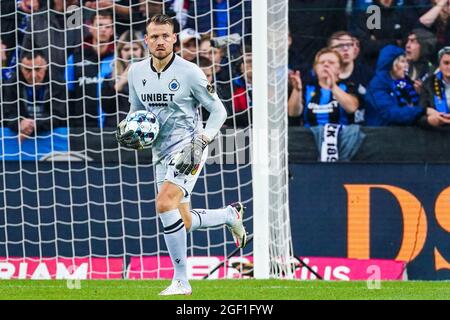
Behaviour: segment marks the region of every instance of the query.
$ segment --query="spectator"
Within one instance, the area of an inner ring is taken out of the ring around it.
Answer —
[[[414,87],[417,92],[420,93],[423,81],[434,73],[435,68],[429,60],[429,58],[434,52],[436,41],[435,36],[430,32],[424,29],[418,28],[410,32],[405,48],[406,56],[409,66],[408,76],[414,83]]]
[[[30,22],[32,13],[38,12],[41,8],[41,1],[37,0],[26,0],[16,1],[12,0],[10,1],[1,1],[1,29],[2,39],[5,45],[9,48],[14,48],[23,41],[23,36]]]
[[[116,54],[117,58],[116,61],[115,80],[114,90],[118,93],[118,97],[119,122],[125,118],[129,110],[128,95],[129,94],[128,87],[128,82],[127,78],[128,74],[128,70],[131,63],[142,60],[146,56],[144,45],[139,33],[137,32],[132,33],[127,31],[122,34],[118,40],[117,50]],[[112,84],[109,81],[108,84]]]
[[[213,62],[214,79],[223,84],[230,82],[230,73],[228,61],[225,57],[225,47],[214,47],[211,43],[211,39],[210,35],[204,35],[201,39],[200,45],[199,54],[209,60]]]
[[[116,28],[117,33],[120,34],[124,33],[126,31],[130,31],[131,22],[135,19],[132,18],[139,14],[139,0],[98,0],[96,1],[84,1],[84,6],[94,14],[99,10],[113,10],[115,19],[114,20]]]
[[[166,0],[165,5],[166,3],[166,15],[168,11],[169,12],[173,12],[175,16],[175,19],[179,24],[181,28],[185,28],[186,22],[187,24],[189,5],[190,7],[190,0]]]
[[[146,24],[147,20],[151,19],[156,14],[164,13],[172,17],[173,17],[177,14],[173,12],[174,3],[169,0],[138,0],[138,5],[133,8],[132,21],[132,30],[141,32],[142,34],[146,34]],[[175,32],[178,33],[180,29],[179,25],[178,20],[174,19],[175,26],[174,27]],[[176,2],[183,1],[188,1],[186,0],[176,0]]]
[[[181,31],[178,36],[179,37],[180,47],[177,51],[177,53],[179,52],[182,58],[195,63],[198,55],[198,41],[202,40],[199,33],[193,29],[188,28]]]
[[[60,82],[64,82],[64,71],[67,58],[77,46],[81,44],[81,28],[68,28],[66,22],[66,16],[65,11],[69,6],[62,0],[52,0],[50,3],[50,9],[46,8],[35,14],[32,21],[28,26],[23,41],[23,47],[26,51],[37,50],[43,53],[46,60],[50,62],[49,71],[50,79]]]
[[[237,33],[243,36],[246,35],[251,35],[251,14],[250,1],[234,0],[211,0],[209,1],[189,1],[187,21],[185,27],[195,29],[201,34],[213,31],[216,36],[225,36],[233,33]]]
[[[343,64],[341,55],[330,48],[323,48],[317,54],[314,63],[314,68],[317,78],[313,83],[309,83],[303,88],[301,81],[297,80],[298,89],[302,90],[301,97],[302,103],[298,104],[289,104],[288,115],[294,119],[290,119],[291,124],[300,122],[300,117],[303,113],[303,121],[305,127],[309,127],[328,124],[350,124],[354,122],[354,113],[359,109],[359,102],[356,90],[352,83],[348,83],[339,79]]]
[[[370,126],[414,125],[422,115],[436,113],[430,108],[423,108],[419,103],[419,97],[412,82],[406,74],[408,63],[406,59],[405,52],[402,48],[393,45],[389,45],[382,49],[377,65],[376,74],[370,83],[366,96],[366,124]]]
[[[33,134],[51,130],[52,127],[66,126],[66,107],[64,103],[64,86],[55,84],[51,86],[48,80],[48,65],[42,53],[37,52],[25,54],[21,60],[19,76],[15,76],[3,87],[4,109],[6,115],[5,119],[9,119],[7,126],[16,132],[20,132],[22,139]]]
[[[53,151],[67,151],[68,147],[67,137],[66,106],[65,91],[64,86],[49,82],[48,65],[42,53],[35,52],[26,54],[22,57],[18,77],[14,76],[9,82],[3,85],[3,107],[6,127],[4,131],[5,147],[3,151],[5,158],[21,151],[34,156],[46,154]],[[18,140],[22,144],[19,148]],[[37,152],[35,146],[37,144]]]
[[[221,98],[218,91],[216,86],[214,83],[214,76],[213,65],[212,61],[207,58],[203,56],[200,56],[198,60],[199,62],[198,64],[201,69],[204,73],[209,83],[213,85],[216,89],[216,91],[220,98]],[[202,121],[206,122],[209,116],[209,112],[205,109],[204,108],[200,108],[202,116]]]
[[[420,18],[425,12],[429,10],[430,7],[433,0],[397,0],[397,6],[401,7],[401,11],[404,18],[405,24],[405,30],[413,30],[414,28],[421,27],[423,28],[423,25],[419,22]],[[399,4],[402,3],[402,6]]]
[[[199,56],[199,66],[202,70],[206,76],[208,81],[215,87],[215,90],[219,97],[222,101],[227,111],[228,116],[232,115],[232,106],[231,91],[229,83],[223,84],[217,82],[214,76],[214,69],[213,62],[204,56]],[[209,113],[205,108],[201,109],[202,114],[202,118],[205,122],[208,119]]]
[[[289,0],[289,29],[293,39],[293,43],[292,47],[298,52],[302,54],[304,59],[303,63],[308,66],[313,65],[315,54],[322,48],[326,46],[326,41],[331,34],[337,30],[345,30],[347,25],[345,10],[347,4],[347,0]]]
[[[374,67],[379,53],[382,48],[389,44],[400,46],[406,30],[405,23],[405,18],[400,11],[396,9],[394,0],[374,0],[374,3],[380,7],[380,28],[368,28],[367,23],[369,21],[370,15],[364,11],[360,13],[355,22],[351,27],[350,30],[356,37],[360,39],[361,45],[364,50],[362,54],[363,62],[367,63],[369,66]]]
[[[303,53],[298,50],[298,48],[292,45],[293,41],[293,39],[291,34],[289,31],[288,36],[288,69],[291,70],[297,70],[304,71],[308,68],[305,65],[305,59],[302,54]]]
[[[368,85],[373,76],[373,71],[366,65],[357,61],[356,61],[359,51],[355,38],[347,31],[338,31],[331,36],[328,41],[328,46],[337,51],[341,55],[343,64],[339,79],[344,80],[348,83],[351,83],[357,89],[359,97],[363,100]],[[364,120],[363,104],[360,100],[360,108],[355,114],[355,123],[362,123]]]
[[[292,37],[290,32],[288,30],[288,110],[296,110],[297,108],[301,108],[302,98],[302,81],[300,77],[301,73],[300,69],[301,59],[298,52],[294,51],[292,45]],[[289,123],[289,125],[295,125],[298,123]],[[290,121],[292,117],[288,117],[288,120]]]
[[[295,71],[290,70],[288,78],[288,110],[297,110],[302,108],[302,81],[300,75],[300,71],[297,70]],[[289,125],[298,125],[298,123],[291,123],[291,114],[289,114]],[[295,114],[292,115],[295,117]]]
[[[1,66],[1,70],[0,77],[1,83],[3,83],[11,79],[13,76],[15,72],[16,58],[16,51],[14,50],[8,50],[7,46],[3,43],[1,39],[0,40],[0,50]]]
[[[113,80],[113,64],[115,57],[113,39],[114,35],[113,12],[108,10],[103,10],[98,12],[92,18],[91,24],[89,28],[89,36],[84,42],[84,47],[76,50],[68,59],[66,74],[71,99],[70,126],[92,127],[117,126],[117,121],[116,114],[117,110],[116,105],[116,99],[112,84]]]
[[[214,59],[213,55],[213,51],[212,50],[213,48],[211,44],[211,36],[210,34],[206,34],[201,36],[200,44],[199,49],[199,55],[202,57],[204,57],[209,60],[210,60],[212,64]]]
[[[436,128],[445,127],[449,128],[450,122],[450,47],[445,47],[438,53],[439,69],[438,73],[434,74],[425,81],[423,86],[423,90],[420,98],[420,102],[422,106],[435,109],[437,112],[421,118],[419,122],[423,127],[434,127]]]
[[[247,127],[251,123],[252,111],[252,56],[250,52],[245,52],[239,65],[240,76],[233,80],[233,96],[232,94],[233,107],[230,114],[233,115],[227,120],[226,124],[232,127]]]
[[[450,43],[450,25],[449,21],[450,11],[450,0],[432,0],[433,7],[426,12],[420,17],[419,21],[421,25],[426,28],[430,31],[436,36],[437,42],[437,50],[441,49],[441,48]]]
[[[421,14],[422,8],[429,4],[429,0],[394,0],[394,4],[395,8],[400,9],[404,20],[405,25],[405,30],[412,30],[416,24]],[[374,0],[353,0],[352,7],[352,12],[350,22],[350,29],[352,29],[352,21],[356,19],[363,11],[366,11],[369,6],[376,4]]]
[[[213,65],[212,61],[207,58],[203,56],[200,56],[199,59],[199,66],[205,75],[209,83],[213,84],[214,82],[214,78]]]

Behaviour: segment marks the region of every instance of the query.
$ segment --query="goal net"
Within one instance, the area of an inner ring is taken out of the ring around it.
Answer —
[[[210,156],[192,194],[192,208],[215,209],[240,200],[247,208],[244,224],[252,237],[254,228],[268,228],[267,248],[271,255],[261,262],[272,267],[262,277],[283,277],[289,274],[289,262],[292,249],[289,226],[286,129],[287,93],[287,0],[270,0],[267,4],[268,30],[267,50],[267,82],[264,88],[253,86],[252,0],[140,0],[120,1],[100,9],[94,1],[23,1],[2,2],[0,10],[0,33],[2,65],[0,101],[2,106],[0,116],[0,279],[98,279],[134,279],[171,278],[173,270],[155,209],[156,185],[150,150],[138,152],[119,147],[114,137],[117,123],[125,117],[129,109],[126,77],[128,65],[147,57],[148,51],[143,41],[146,19],[157,13],[167,13],[176,19],[179,38],[175,50],[185,58],[199,65],[214,85],[228,112],[228,118],[220,134],[210,147]],[[244,278],[254,276],[254,242],[243,250],[236,250],[231,234],[222,226],[188,233],[188,273],[191,279]],[[266,94],[268,110],[266,121],[271,133],[266,137],[268,172],[255,172],[252,128],[258,109],[266,107],[254,105],[254,96]],[[255,191],[268,200],[268,215],[259,218],[254,201]],[[266,190],[255,189],[254,174],[264,175],[268,182]],[[209,117],[203,110],[202,119]]]

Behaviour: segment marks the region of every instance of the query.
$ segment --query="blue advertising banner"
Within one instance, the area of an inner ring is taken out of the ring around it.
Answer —
[[[450,279],[450,165],[402,164],[324,164],[312,163],[291,165],[290,200],[292,230],[295,254],[300,256],[343,257],[365,259],[369,258],[394,259],[407,262],[408,279],[428,280]]]
[[[290,165],[290,210],[294,252],[296,256],[365,259],[394,259],[407,262],[408,279],[427,280],[450,279],[450,166],[435,164],[355,164],[345,163],[331,164],[312,163]],[[11,161],[1,168],[0,191],[0,257],[110,256],[126,258],[143,253],[153,253],[158,250],[157,243],[163,243],[159,222],[155,219],[153,169],[150,164],[141,166],[103,167],[101,163],[90,163],[87,169],[85,163],[22,163]],[[245,200],[248,210],[248,231],[252,233],[252,205],[251,166],[237,172],[231,165],[225,170],[224,185],[216,174],[225,168],[209,164],[206,168],[209,175],[206,189],[203,174],[196,188],[193,199],[193,207],[205,207],[207,200],[209,208],[220,207],[237,199]],[[217,230],[206,237],[206,233],[199,233],[190,239],[194,255],[223,255],[224,232]],[[240,181],[241,189],[236,188]],[[221,190],[225,190],[224,199]],[[204,197],[205,190],[209,197]]]

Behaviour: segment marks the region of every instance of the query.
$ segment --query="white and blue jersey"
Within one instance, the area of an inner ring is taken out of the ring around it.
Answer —
[[[158,163],[164,158],[178,151],[193,139],[195,135],[203,134],[211,140],[215,137],[226,119],[226,110],[217,95],[213,86],[209,84],[202,70],[196,65],[174,54],[173,58],[161,72],[157,72],[153,66],[151,57],[139,62],[132,64],[128,73],[130,113],[140,110],[148,110],[155,114],[160,124],[159,134],[152,146],[153,162]],[[200,117],[199,110],[200,104],[211,113],[204,130]]]

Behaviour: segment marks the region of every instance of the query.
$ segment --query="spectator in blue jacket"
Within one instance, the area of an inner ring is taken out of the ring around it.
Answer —
[[[419,103],[419,96],[415,90],[412,82],[405,73],[408,67],[404,49],[392,45],[388,45],[381,50],[377,65],[375,76],[370,83],[365,97],[366,101],[366,124],[370,126],[390,126],[414,125],[422,115],[437,112],[430,108],[423,108]]]

